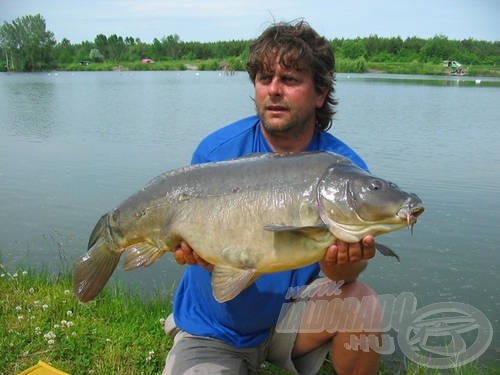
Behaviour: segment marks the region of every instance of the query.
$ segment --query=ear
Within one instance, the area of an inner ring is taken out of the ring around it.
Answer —
[[[317,94],[316,103],[316,108],[320,108],[323,107],[324,104],[329,91],[330,90],[326,89],[321,92],[322,93]]]

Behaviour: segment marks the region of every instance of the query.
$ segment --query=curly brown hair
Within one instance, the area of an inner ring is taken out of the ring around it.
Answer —
[[[288,23],[282,22],[271,25],[252,43],[246,68],[251,80],[255,85],[255,79],[258,72],[266,72],[271,70],[274,62],[278,59],[279,64],[283,67],[288,69],[307,70],[311,71],[316,91],[321,94],[326,89],[328,93],[325,102],[321,108],[316,109],[316,127],[318,131],[328,130],[331,126],[334,110],[337,100],[333,98],[334,90],[334,74],[335,60],[333,51],[327,40],[319,35],[309,24],[302,20],[295,23]]]

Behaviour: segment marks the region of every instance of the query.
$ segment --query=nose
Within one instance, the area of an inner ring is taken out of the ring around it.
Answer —
[[[268,92],[270,96],[277,96],[281,95],[282,91],[281,84],[279,77],[275,76],[271,79],[271,80],[268,85]]]

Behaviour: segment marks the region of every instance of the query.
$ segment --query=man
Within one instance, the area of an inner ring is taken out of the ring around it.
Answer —
[[[375,296],[374,292],[356,279],[376,252],[373,236],[367,236],[359,243],[350,244],[337,241],[328,248],[322,261],[302,269],[263,275],[233,300],[223,303],[216,302],[212,296],[210,280],[211,265],[202,259],[185,242],[173,253],[178,264],[188,264],[175,296],[173,316],[168,317],[165,329],[174,339],[174,344],[167,357],[164,374],[240,374],[255,373],[265,359],[295,373],[312,374],[318,372],[329,350],[337,374],[372,374],[376,372],[379,356],[375,351],[350,350],[350,341],[357,332],[343,332],[328,330],[317,332],[305,329],[305,321],[297,325],[298,329],[292,332],[276,328],[284,306],[289,301],[286,293],[309,284],[341,286],[339,293],[304,293],[311,304],[294,304],[283,318],[307,316],[316,301],[320,299],[327,300]],[[220,129],[203,140],[194,153],[192,163],[212,162],[236,157],[255,152],[292,152],[326,150],[344,155],[362,168],[368,169],[361,158],[345,144],[327,132],[336,102],[333,97],[334,55],[327,41],[321,37],[304,21],[295,24],[281,23],[270,26],[251,46],[247,70],[255,88],[255,103],[257,114]],[[339,314],[339,319],[363,319],[347,309]],[[321,270],[326,277],[318,279]]]

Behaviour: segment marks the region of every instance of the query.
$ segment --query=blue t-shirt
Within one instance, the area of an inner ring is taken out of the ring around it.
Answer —
[[[191,334],[219,339],[234,347],[241,348],[257,346],[266,340],[271,330],[276,324],[287,292],[289,288],[305,286],[319,275],[320,270],[319,263],[295,270],[263,275],[234,299],[224,303],[218,303],[212,295],[211,282],[211,274],[200,266],[187,266],[183,275],[174,298],[174,319],[177,327]],[[258,152],[273,152],[261,132],[260,121],[257,116],[251,116],[227,126],[211,134],[203,140],[193,154],[192,164],[224,160]],[[326,132],[316,132],[306,151],[329,151],[344,155],[360,167],[367,170],[366,164],[351,148],[332,135]]]

